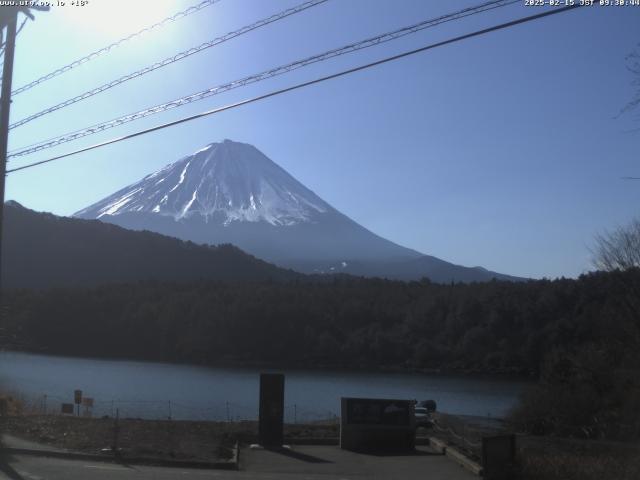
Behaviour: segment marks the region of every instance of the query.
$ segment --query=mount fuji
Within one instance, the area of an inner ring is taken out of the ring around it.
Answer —
[[[483,281],[493,278],[514,280],[518,278],[491,272],[479,267],[469,268],[452,264],[396,244],[373,233],[341,213],[303,185],[252,145],[225,140],[207,146],[157,171],[74,214],[77,218],[96,219],[134,230],[148,230],[185,240],[207,244],[231,243],[262,259],[307,273],[331,273],[338,272],[369,276],[408,279],[427,277],[434,281]]]

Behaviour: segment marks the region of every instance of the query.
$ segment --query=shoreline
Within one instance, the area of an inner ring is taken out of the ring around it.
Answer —
[[[268,362],[252,362],[236,360],[225,360],[213,363],[201,363],[190,361],[186,361],[118,356],[101,356],[67,353],[60,353],[43,350],[11,347],[5,344],[0,346],[0,353],[12,353],[47,356],[74,359],[86,359],[102,361],[131,362],[188,366],[206,368],[253,369],[298,371],[314,371],[348,373],[377,374],[410,374],[467,378],[512,380],[516,382],[529,382],[534,383],[539,379],[531,372],[520,372],[513,369],[459,369],[450,367],[430,368],[419,368],[396,366],[352,366],[348,367],[334,364],[318,364],[317,362],[301,363],[294,367]]]

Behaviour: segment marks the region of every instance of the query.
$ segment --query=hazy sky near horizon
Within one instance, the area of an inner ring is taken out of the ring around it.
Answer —
[[[621,181],[622,176],[640,176],[640,131],[640,121],[632,115],[617,115],[636,93],[624,58],[640,44],[640,7],[588,7],[453,44],[335,80],[8,176],[6,197],[33,209],[67,216],[207,144],[227,138],[253,144],[326,201],[370,230],[395,242],[454,263],[528,277],[574,276],[591,269],[589,248],[596,234],[623,224],[640,213],[640,181]],[[170,100],[371,36],[480,3],[467,1],[381,0],[330,0],[323,4],[252,32],[11,131],[10,150]],[[13,121],[181,51],[302,2],[293,0],[224,0],[134,41],[14,98],[11,115]],[[15,88],[145,26],[198,2],[194,0],[140,0],[134,1],[90,0],[85,7],[56,7],[27,23],[18,38],[14,77]],[[290,85],[542,10],[517,4],[432,28],[393,42],[366,49],[103,132],[85,139],[9,162],[9,168]]]

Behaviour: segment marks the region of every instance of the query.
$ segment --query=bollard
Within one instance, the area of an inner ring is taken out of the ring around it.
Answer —
[[[513,478],[516,452],[516,437],[512,434],[506,435],[499,435],[483,437],[482,442],[482,461],[484,473],[484,477],[488,480],[508,480]]]
[[[260,374],[260,381],[259,412],[259,443],[265,447],[281,447],[283,443],[284,435],[283,425],[284,421],[284,404],[285,376],[282,374]]]

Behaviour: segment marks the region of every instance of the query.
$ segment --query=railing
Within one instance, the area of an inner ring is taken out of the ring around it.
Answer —
[[[500,420],[489,417],[485,418],[479,417],[469,417],[439,413],[434,413],[432,417],[434,431],[440,436],[477,459],[482,458],[482,437],[487,436],[505,433],[505,429]]]
[[[94,399],[92,406],[74,405],[74,415],[98,418],[107,417],[132,418],[154,420],[180,420],[233,422],[248,421],[257,421],[259,412],[257,405],[242,404],[230,401],[214,403],[209,403],[205,406],[188,404],[171,400],[113,399],[106,400]],[[284,421],[289,424],[308,423],[332,423],[337,422],[338,416],[335,411],[308,408],[294,403],[284,406]],[[61,414],[61,405],[73,403],[74,398],[64,398],[59,396],[45,394],[40,397],[28,401],[24,399],[26,413],[50,415]]]

